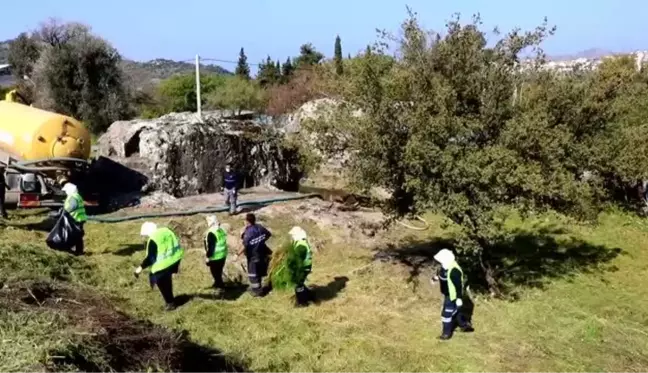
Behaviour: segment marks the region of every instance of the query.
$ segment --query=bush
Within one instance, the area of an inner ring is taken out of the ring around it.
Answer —
[[[196,100],[196,82],[195,75],[191,74],[184,74],[170,77],[161,82],[153,95],[154,104],[144,105],[144,109],[149,112],[158,116],[172,112],[193,112],[197,111]],[[216,74],[201,74],[200,80],[201,84],[201,104],[206,105],[208,95],[224,87],[226,79],[224,76]]]
[[[256,111],[260,109],[264,106],[265,96],[263,91],[256,82],[240,77],[236,76],[225,79],[223,86],[219,89],[211,92],[206,95],[209,106],[213,108],[230,110],[239,114],[243,110],[249,110]]]

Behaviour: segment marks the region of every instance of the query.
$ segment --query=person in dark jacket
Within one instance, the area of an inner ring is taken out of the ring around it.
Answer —
[[[216,215],[210,215],[206,218],[208,227],[204,242],[206,254],[206,263],[209,268],[214,281],[212,288],[221,289],[224,287],[223,276],[223,271],[228,252],[227,235],[226,231],[221,225]]]
[[[158,228],[156,224],[151,222],[146,222],[142,225],[140,233],[143,237],[147,237],[146,249],[147,255],[140,265],[135,271],[135,276],[138,278],[144,268],[150,268],[150,273],[149,278],[152,289],[156,284],[166,304],[165,309],[169,311],[176,308],[175,299],[173,292],[172,275],[178,273],[180,263],[184,256],[184,250],[180,245],[178,237],[169,228],[163,227]]]
[[[440,283],[440,289],[444,297],[441,319],[442,323],[442,334],[439,338],[442,340],[447,340],[451,338],[455,327],[455,322],[465,332],[470,332],[474,331],[473,327],[466,319],[464,315],[460,310],[463,305],[464,291],[464,284],[463,273],[457,262],[453,253],[447,249],[441,249],[433,258],[443,266],[433,280],[438,280]]]
[[[9,188],[6,182],[5,175],[6,168],[4,166],[0,166],[0,214],[4,219],[8,219],[8,216],[5,207],[5,200],[6,192]]]
[[[271,250],[267,247],[266,242],[271,236],[271,232],[261,225],[256,223],[256,218],[254,214],[248,213],[245,218],[245,227],[241,235],[242,243],[242,248],[238,253],[239,257],[244,251],[247,259],[248,271],[248,275],[250,283],[250,289],[253,296],[263,296],[262,283],[263,277],[267,276],[270,255],[272,254]]]
[[[239,185],[238,175],[233,171],[232,172],[231,167],[228,163],[225,168],[225,172],[223,176],[223,188],[226,198],[226,202],[229,206],[229,214],[234,215],[237,210],[237,193]]]

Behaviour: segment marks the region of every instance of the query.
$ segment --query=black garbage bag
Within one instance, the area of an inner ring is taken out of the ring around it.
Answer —
[[[49,248],[56,250],[69,250],[76,245],[79,239],[84,235],[81,227],[67,211],[63,210],[59,215],[57,222],[52,230],[47,236],[46,241]]]

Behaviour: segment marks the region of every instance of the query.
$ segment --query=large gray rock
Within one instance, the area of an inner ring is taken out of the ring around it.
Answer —
[[[147,176],[151,187],[178,197],[219,191],[222,184],[222,176],[225,165],[230,162],[242,175],[242,187],[250,187],[260,185],[270,185],[287,190],[296,190],[301,176],[297,166],[298,156],[295,150],[283,148],[281,140],[282,136],[274,130],[246,121],[225,119],[222,113],[212,113],[208,112],[203,114],[203,123],[199,122],[194,113],[172,113],[153,120],[116,121],[99,140],[97,152],[102,156],[111,158],[135,169]]]

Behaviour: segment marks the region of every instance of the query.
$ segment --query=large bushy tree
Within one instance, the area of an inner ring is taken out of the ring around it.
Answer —
[[[27,75],[32,86],[35,106],[72,116],[81,120],[95,133],[104,131],[113,121],[125,118],[132,114],[128,94],[120,67],[121,58],[119,54],[107,41],[92,33],[89,27],[76,23],[60,23],[56,21],[51,21],[42,25],[40,29],[30,35],[23,34],[12,44],[10,56],[11,63],[17,65],[16,72],[22,82],[23,75]]]
[[[310,129],[322,133],[321,139],[334,139],[338,147],[331,147],[335,152],[345,148],[351,156],[351,173],[355,184],[365,189],[380,185],[392,193],[384,208],[396,217],[431,210],[441,213],[461,229],[458,251],[483,273],[491,289],[496,290],[498,271],[492,264],[496,262],[498,243],[509,238],[502,226],[506,212],[513,208],[523,212],[553,210],[584,219],[595,217],[607,195],[607,181],[613,175],[626,181],[645,177],[648,169],[645,154],[630,147],[646,148],[645,126],[639,118],[648,111],[635,95],[620,95],[621,90],[646,90],[645,75],[625,69],[605,66],[598,72],[561,74],[537,68],[544,61],[540,43],[554,31],[545,24],[529,32],[514,30],[489,45],[478,17],[468,24],[462,24],[458,16],[449,21],[444,35],[430,33],[420,27],[414,13],[402,24],[402,38],[386,36],[398,44],[399,56],[394,63],[387,62],[380,50],[368,50],[358,61],[358,72],[340,94],[343,103],[332,119],[310,123]],[[522,51],[535,51],[534,59],[521,59]]]

